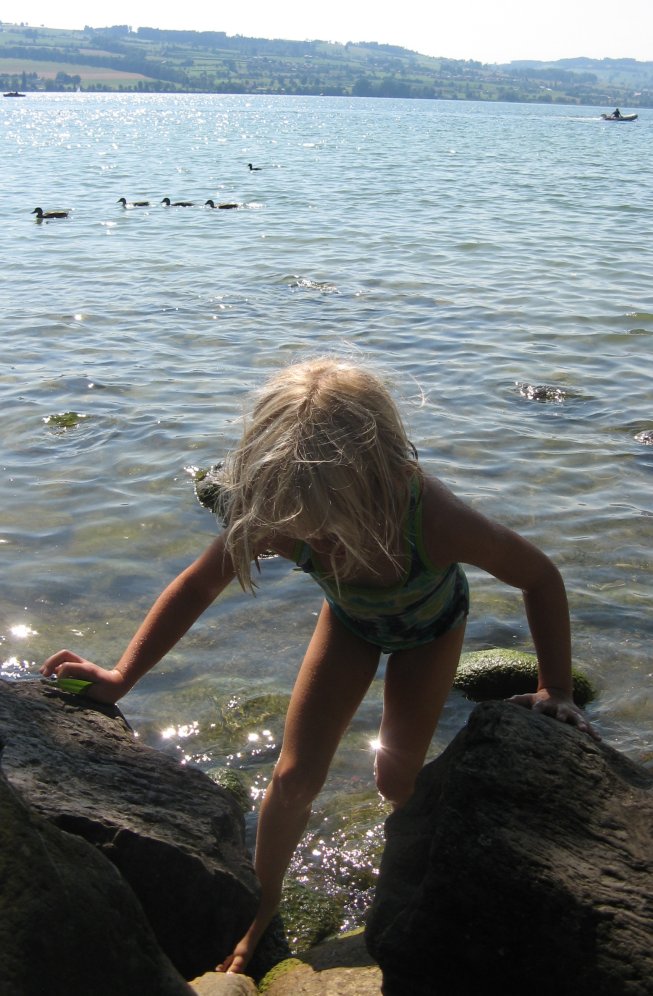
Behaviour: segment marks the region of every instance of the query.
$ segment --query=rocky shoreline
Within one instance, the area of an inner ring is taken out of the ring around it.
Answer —
[[[177,994],[332,993],[341,996],[470,996],[494,985],[504,991],[589,996],[650,996],[653,973],[653,773],[576,730],[508,703],[491,701],[478,706],[448,748],[424,769],[409,805],[386,821],[386,843],[367,930],[291,952],[279,918],[259,947],[250,979],[212,972],[242,931],[257,903],[258,887],[244,842],[243,811],[233,794],[196,769],[139,743],[117,707],[102,707],[58,689],[51,681],[0,682],[0,866],[2,870],[0,991],[25,996],[121,993],[136,996]],[[460,677],[469,684],[469,667]]]

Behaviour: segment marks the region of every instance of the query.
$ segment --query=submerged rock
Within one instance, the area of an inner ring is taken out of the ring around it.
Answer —
[[[72,411],[49,415],[43,418],[43,422],[50,428],[56,431],[62,432],[77,427],[81,421],[87,418],[85,414]]]
[[[413,798],[386,821],[386,843],[375,900],[366,929],[367,946],[384,971],[384,996],[468,996],[490,991],[548,996],[650,996],[653,973],[653,774],[610,748],[549,717],[505,703],[477,705],[467,724],[441,756],[422,769]]]
[[[548,402],[561,403],[565,401],[570,393],[561,388],[549,385],[535,385],[527,383],[517,382],[516,385],[521,396],[530,400],[534,400],[540,402]]]
[[[306,950],[339,931],[342,920],[342,905],[334,897],[287,878],[284,884],[281,908],[284,926],[290,947],[295,952]]]

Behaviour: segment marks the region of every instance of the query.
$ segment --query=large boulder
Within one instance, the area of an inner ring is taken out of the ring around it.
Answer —
[[[30,810],[0,773],[0,952],[0,992],[14,996],[75,996],[91,992],[95,996],[141,996],[150,992],[162,996],[190,996],[191,990],[160,949],[137,899],[116,868],[86,841],[61,831]]]
[[[258,886],[244,842],[243,816],[233,797],[196,768],[181,766],[176,759],[140,744],[117,708],[101,706],[60,691],[49,682],[0,683],[0,740],[4,746],[1,761],[6,780],[28,808],[61,831],[81,837],[94,846],[98,858],[109,859],[136,895],[161,948],[184,979],[192,979],[211,969],[224,958],[249,925],[257,907]],[[28,867],[32,859],[32,844],[13,849],[5,839],[2,858]],[[58,924],[34,920],[35,933],[43,932],[41,940],[56,946]],[[89,851],[87,846],[77,861],[80,878],[85,877]],[[74,958],[74,948],[65,955]]]
[[[377,890],[366,931],[367,946],[384,971],[384,996],[472,996],[489,991],[546,996],[651,996],[653,988],[653,773],[572,727],[509,703],[491,702],[476,707],[467,724],[442,755],[423,769],[410,802],[386,821],[387,840]]]

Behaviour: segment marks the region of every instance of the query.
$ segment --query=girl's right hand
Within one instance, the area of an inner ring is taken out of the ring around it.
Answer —
[[[126,693],[129,689],[121,672],[116,669],[108,670],[93,663],[68,650],[62,650],[47,659],[40,668],[40,673],[46,677],[83,679],[92,683],[84,691],[84,696],[100,702],[113,704]]]

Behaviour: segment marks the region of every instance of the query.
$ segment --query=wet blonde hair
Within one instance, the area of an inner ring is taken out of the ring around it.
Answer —
[[[250,568],[265,541],[272,542],[274,535],[309,541],[314,538],[331,540],[338,551],[338,567],[330,557],[330,573],[339,583],[382,557],[396,565],[408,503],[410,475],[418,470],[415,451],[408,439],[396,405],[380,377],[350,360],[325,357],[294,364],[273,375],[260,389],[239,446],[228,456],[221,474],[228,525],[226,547],[243,590],[253,590]]]

